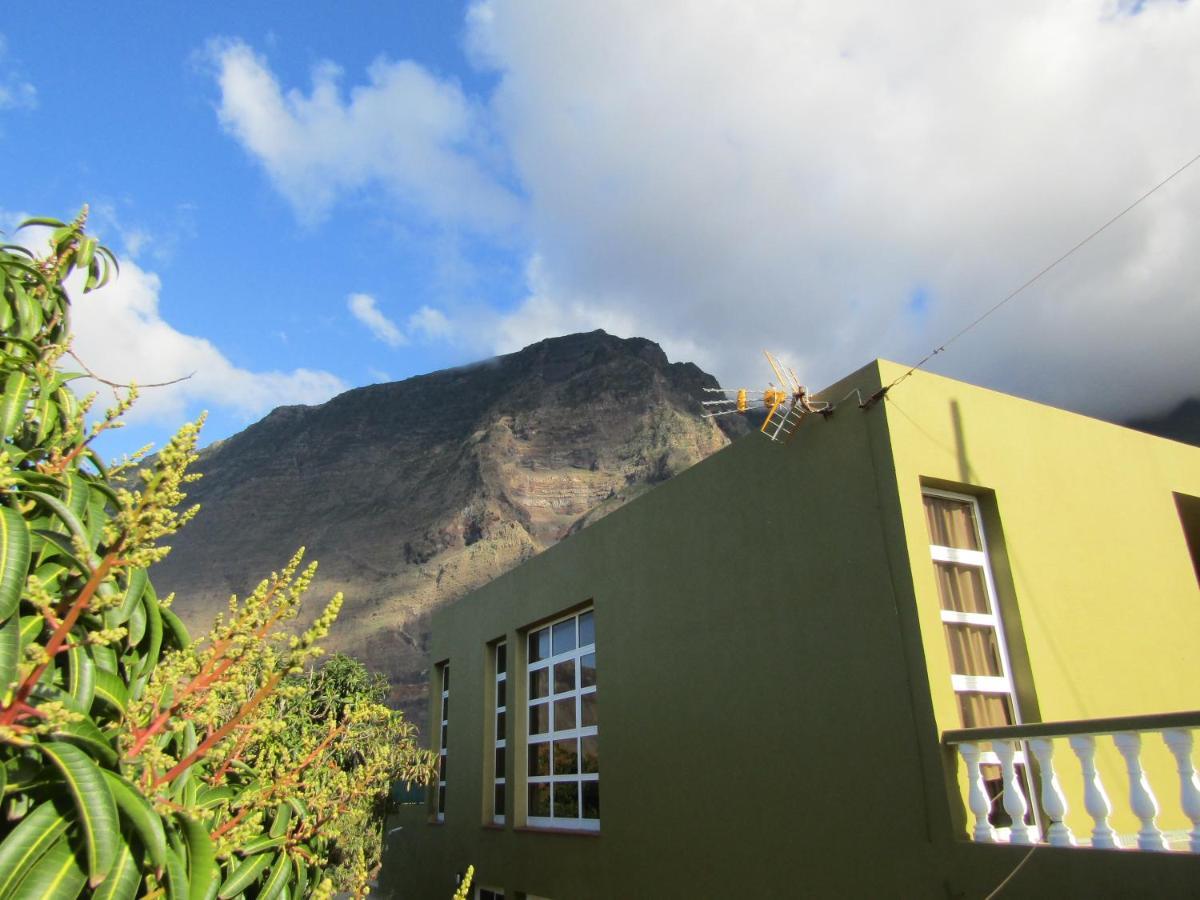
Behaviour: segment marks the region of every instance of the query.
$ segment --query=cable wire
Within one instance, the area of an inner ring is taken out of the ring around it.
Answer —
[[[1200,154],[1197,154],[1165,178],[1159,182],[1064,253],[1043,268],[929,353],[907,371],[870,398],[863,406],[868,406],[886,394],[888,390],[902,382],[956,340],[974,328],[1061,263],[1194,164],[1200,160]]]

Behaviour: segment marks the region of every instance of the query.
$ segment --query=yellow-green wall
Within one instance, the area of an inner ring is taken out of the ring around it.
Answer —
[[[921,497],[922,483],[979,493],[1025,721],[1059,721],[1200,709],[1200,590],[1173,493],[1200,496],[1200,450],[1096,420],[919,371],[889,392],[884,405],[920,627],[926,652],[938,729],[960,728],[943,637]],[[1167,828],[1189,828],[1177,806],[1178,785],[1171,759],[1157,734],[1144,736],[1144,753],[1165,812],[1159,824]],[[1127,813],[1125,773],[1116,752],[1102,739],[1101,773],[1118,813],[1113,822],[1120,831],[1136,831],[1136,820]],[[1065,741],[1055,748],[1060,776],[1075,801],[1067,824],[1087,835],[1091,822],[1082,809],[1080,771]],[[891,382],[906,369],[880,362],[883,382]]]
[[[408,809],[387,853],[382,893],[414,898],[447,896],[455,873],[474,863],[480,884],[565,900],[626,897],[983,896],[1021,859],[1017,848],[966,845],[961,803],[940,742],[941,730],[957,727],[920,508],[920,478],[963,484],[953,426],[946,432],[947,403],[958,398],[967,463],[991,478],[1002,516],[1021,467],[974,444],[1005,428],[982,419],[1004,414],[1029,436],[1053,429],[1081,456],[1080,424],[1104,436],[1119,430],[929,377],[916,375],[884,403],[864,412],[851,400],[827,420],[811,416],[787,447],[752,434],[435,616],[431,657],[451,664],[450,773],[445,824],[429,824],[427,811]],[[522,792],[524,630],[585,603],[595,608],[600,716],[601,832],[590,836],[522,830],[522,804],[510,802],[506,827],[487,826],[492,693],[486,646],[501,636],[509,640],[509,793]],[[1159,703],[1137,666],[1126,667],[1124,705],[1110,705],[1098,689],[1065,686],[1071,659],[1053,654],[1080,639],[1053,633],[1058,610],[1024,622],[1039,702],[1066,718],[1191,707],[1185,685]],[[1134,871],[1167,894],[1200,875],[1196,859],[1149,862],[1135,855],[1041,851],[1022,872],[1050,892],[1129,883]],[[1051,561],[1019,543],[1013,569],[1015,599],[1034,601],[1069,580]],[[868,396],[892,373],[888,364],[871,364],[825,392],[834,400],[855,389]],[[1109,452],[1114,460],[1157,442],[1136,436]],[[1159,448],[1157,465],[1187,467],[1187,458]],[[1047,457],[1026,441],[1018,450],[1029,467]],[[1022,521],[1042,522],[1022,488]],[[1063,681],[1043,698],[1042,677]],[[1003,518],[1005,537],[1013,540],[1018,522]],[[1107,510],[1107,502],[1093,495],[1085,508]],[[1162,628],[1166,648],[1183,639]],[[1070,465],[1054,463],[1067,482]],[[1078,693],[1089,709],[1069,705]]]

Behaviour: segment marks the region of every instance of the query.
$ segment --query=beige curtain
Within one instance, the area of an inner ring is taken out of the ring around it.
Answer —
[[[944,627],[951,664],[951,671],[955,674],[999,677],[1003,675],[995,632],[991,626],[978,626],[953,623],[945,623]]]
[[[934,564],[938,585],[939,598],[943,609],[958,612],[991,614],[983,570],[979,567],[935,561]]]
[[[974,550],[981,550],[972,504],[958,500],[935,496],[924,495],[924,504],[931,544],[961,549]]]
[[[1009,696],[1002,694],[987,694],[971,692],[962,692],[957,695],[964,728],[1001,726],[1013,724]]]

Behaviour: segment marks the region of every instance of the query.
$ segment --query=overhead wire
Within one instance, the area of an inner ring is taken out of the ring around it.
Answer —
[[[952,343],[970,331],[1010,301],[1020,294],[1151,196],[1190,167],[1200,159],[1199,153],[1171,173],[1054,260],[934,349],[904,373],[867,399],[861,406],[867,408],[887,394],[889,390],[902,382],[944,350]]]

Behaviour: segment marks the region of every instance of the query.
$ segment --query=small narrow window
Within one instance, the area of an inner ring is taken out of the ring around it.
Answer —
[[[436,816],[438,821],[443,821],[445,816],[448,754],[448,728],[450,673],[449,663],[445,663],[441,667],[440,677],[441,685],[441,724],[440,729],[437,810]]]
[[[598,702],[593,611],[587,611],[558,620],[528,634],[528,723],[526,771],[528,824],[545,827],[561,827],[597,830],[599,826]]]
[[[1200,498],[1179,493],[1175,493],[1175,500],[1193,566],[1198,582],[1200,582]]]
[[[495,704],[494,725],[494,759],[493,814],[492,819],[495,824],[505,824],[506,799],[507,703],[507,688],[506,643],[502,641],[495,646],[494,651]]]

